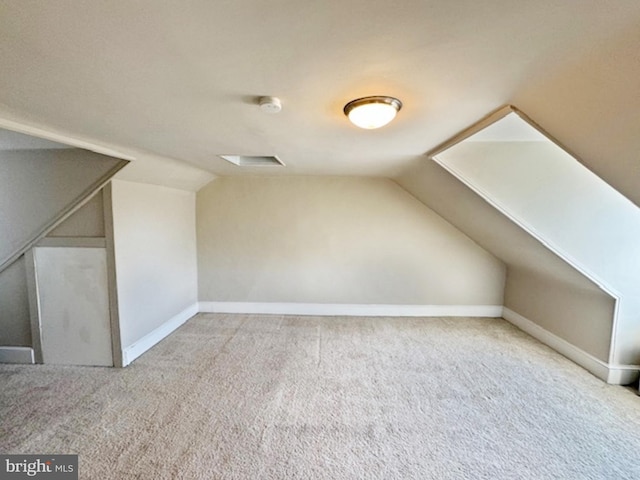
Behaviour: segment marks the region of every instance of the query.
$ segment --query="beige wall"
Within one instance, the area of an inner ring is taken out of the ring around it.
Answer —
[[[341,177],[224,177],[215,180],[197,193],[197,209],[199,301],[359,304],[454,305],[501,305],[505,272],[504,265],[390,180]]]
[[[105,237],[103,198],[102,189],[77,211],[49,233],[47,237]]]
[[[197,304],[196,235],[195,230],[195,193],[166,187],[114,180],[112,184],[115,260],[116,265],[118,302],[122,348],[128,347],[187,308]]]
[[[582,288],[578,285],[560,281],[551,277],[516,268],[508,268],[505,292],[505,306],[537,324],[543,328],[607,363],[612,331],[612,323],[601,319],[613,319],[615,302],[610,296],[596,288]]]

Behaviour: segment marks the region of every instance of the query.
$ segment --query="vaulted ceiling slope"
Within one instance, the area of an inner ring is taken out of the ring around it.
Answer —
[[[640,66],[637,53],[640,42],[640,2],[629,0],[606,2],[600,0],[516,2],[508,0],[486,3],[469,0],[413,0],[397,3],[380,0],[331,0],[315,2],[257,0],[177,3],[148,0],[133,2],[32,2],[0,0],[0,127],[9,121],[80,139],[146,161],[134,177],[141,178],[153,171],[154,162],[186,162],[211,174],[317,174],[398,176],[433,147],[503,104],[514,103],[556,136],[590,168],[633,201],[640,204],[640,178],[635,167],[640,140],[637,130],[640,100],[637,90]],[[379,131],[360,131],[348,123],[341,110],[348,100],[371,94],[395,95],[405,103],[395,122]],[[235,167],[216,156],[220,154],[277,154],[288,167],[265,169]],[[282,99],[283,111],[275,116],[262,113],[254,103],[259,95],[277,95]]]

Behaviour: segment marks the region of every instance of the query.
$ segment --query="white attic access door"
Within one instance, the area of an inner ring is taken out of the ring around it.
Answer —
[[[42,361],[46,364],[113,366],[108,285],[106,248],[37,247],[33,250],[41,331]]]

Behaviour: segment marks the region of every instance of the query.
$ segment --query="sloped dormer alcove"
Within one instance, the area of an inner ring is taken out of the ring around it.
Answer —
[[[479,228],[469,217],[446,208],[434,208],[447,218],[456,217],[458,227],[465,230],[506,263],[508,270],[505,292],[505,317],[559,350],[610,383],[630,383],[637,375],[640,352],[640,302],[636,293],[640,284],[640,251],[637,240],[640,230],[640,209],[583,165],[522,113],[513,107],[504,107],[429,153],[429,169],[434,170],[435,162],[487,203],[470,208],[484,211],[493,207],[499,214]],[[425,189],[415,172],[398,179],[402,185],[428,204],[437,203],[437,197]],[[529,238],[523,243],[538,251],[538,255],[518,255],[516,246],[522,242],[523,231],[538,242],[535,248]],[[505,229],[505,222],[513,224]]]

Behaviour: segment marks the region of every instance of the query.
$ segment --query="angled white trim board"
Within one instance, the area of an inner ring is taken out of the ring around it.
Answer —
[[[502,313],[502,305],[387,305],[365,304],[325,304],[303,303],[271,303],[249,302],[199,302],[199,312],[206,313],[287,314],[294,315],[359,316],[435,317],[450,316],[484,317],[500,317]]]
[[[635,378],[640,367],[636,365],[613,365],[599,359],[545,329],[509,308],[504,307],[502,317],[517,327],[551,348],[587,370],[599,378],[611,384],[621,385],[629,383]]]
[[[570,255],[563,249],[558,247],[552,242],[547,240],[538,230],[528,223],[521,220],[513,214],[498,201],[494,199],[483,188],[479,187],[475,184],[464,174],[460,170],[453,167],[436,156],[431,159],[437,163],[444,169],[459,180],[502,214],[526,232],[528,233],[548,249],[572,267],[593,282],[602,290],[612,297],[617,301],[621,298],[621,294],[605,281],[598,275]]]
[[[6,118],[0,118],[0,127],[9,130],[59,143],[105,155],[130,161],[135,160],[132,156],[124,153],[116,149],[87,140],[82,139],[65,133],[57,132],[36,126],[11,120]]]
[[[123,366],[126,366],[169,335],[191,318],[198,313],[198,304],[194,304],[176,315],[163,324],[152,331],[139,340],[123,349]]]
[[[34,364],[35,362],[33,349],[29,347],[20,347],[2,346],[0,349],[0,363],[25,364]]]

